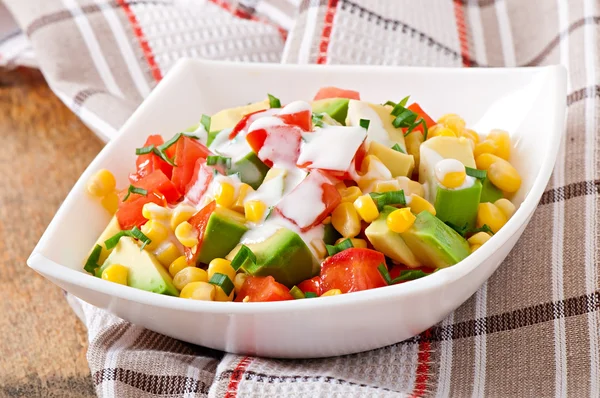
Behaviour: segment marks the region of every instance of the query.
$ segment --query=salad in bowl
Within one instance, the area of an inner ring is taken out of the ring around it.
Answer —
[[[361,101],[359,92],[330,87],[322,88],[311,102],[303,99],[284,104],[271,94],[263,101],[221,111],[211,116],[202,115],[198,124],[169,138],[151,134],[136,150],[137,158],[129,176],[129,186],[118,187],[111,171],[103,169],[93,175],[85,188],[113,217],[84,261],[84,270],[105,280],[156,293],[196,300],[249,302],[293,300],[336,295],[408,282],[457,264],[487,242],[508,220],[516,210],[511,198],[521,187],[521,177],[509,161],[512,144],[507,131],[477,132],[469,128],[459,115],[448,113],[435,119],[409,97],[380,103]]]

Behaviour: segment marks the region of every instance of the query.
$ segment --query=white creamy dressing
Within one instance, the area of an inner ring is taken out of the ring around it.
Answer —
[[[233,129],[232,128],[228,128],[221,130],[215,137],[209,147],[209,149],[210,149],[217,153],[222,155],[218,149],[226,144],[229,140],[229,135]]]
[[[316,172],[314,172],[305,179],[290,194],[285,196],[279,203],[278,208],[285,217],[291,220],[302,229],[307,227],[312,224],[317,217],[324,211],[326,207],[321,198],[323,194],[322,184],[327,182],[324,177]]]
[[[255,120],[249,125],[248,129],[248,133],[258,130],[265,129],[272,127],[279,126],[286,126],[285,122],[281,119],[277,117],[273,116],[265,116]]]
[[[285,183],[285,175],[282,174],[262,183],[255,192],[249,193],[244,200],[244,203],[248,201],[254,200],[258,200],[263,202],[267,207],[271,206],[275,206],[281,199],[283,195],[284,191]]]
[[[197,137],[198,137],[198,141],[204,145],[206,145],[208,141],[208,133],[204,127],[203,124],[200,123],[196,129],[192,134]]]
[[[294,101],[283,107],[279,113],[279,115],[293,114],[307,111],[311,111],[312,113],[312,108],[310,104],[308,102],[304,101]]]
[[[317,128],[314,132],[302,134],[303,140],[301,147],[300,154],[297,163],[302,165],[308,162],[312,163],[310,167],[330,170],[345,171],[349,168],[356,152],[367,136],[364,128],[360,127],[329,126],[324,128]]]
[[[367,136],[367,143],[374,141],[389,147],[393,146],[395,144],[390,139],[388,133],[384,127],[381,119],[375,110],[366,102],[355,100],[350,100],[349,103],[346,121],[346,126],[360,126],[360,119],[370,120]]]
[[[234,195],[238,194],[241,183],[238,175],[234,174],[226,176],[220,174],[216,174],[213,178],[202,198],[202,199],[196,208],[201,209],[209,203],[214,200],[217,193],[219,189],[220,184],[224,182],[228,183],[233,186],[235,191]]]
[[[268,159],[275,163],[291,163],[295,161],[298,150],[298,136],[289,129],[273,129],[268,134],[263,146],[258,153],[258,157],[261,159]],[[276,119],[282,123],[283,123],[280,119]]]

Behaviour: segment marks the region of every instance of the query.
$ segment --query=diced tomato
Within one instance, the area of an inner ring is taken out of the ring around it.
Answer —
[[[169,178],[171,178],[173,167],[154,153],[148,153],[150,154],[139,155],[136,160],[136,172],[130,174],[129,178],[132,184],[156,170],[160,170]],[[163,138],[159,135],[150,135],[145,142],[144,147],[152,145],[156,147],[163,144],[164,142]],[[167,153],[167,156],[173,157],[172,156]]]
[[[282,284],[277,282],[272,276],[262,277],[258,277],[248,276],[235,300],[237,302],[242,302],[247,296],[248,298],[245,302],[268,302],[289,300],[293,300],[293,298],[289,292],[288,288]]]
[[[135,226],[139,227],[146,223],[147,219],[142,215],[142,211],[144,204],[151,202],[155,203],[161,206],[166,206],[166,200],[162,194],[154,192],[149,192],[146,196],[131,194],[127,201],[123,202],[122,199],[126,194],[127,191],[120,193],[119,207],[116,213],[116,217],[122,230],[127,230],[132,228]]]
[[[341,89],[336,87],[330,87],[324,87],[320,89],[317,93],[314,98],[315,102],[317,100],[331,98],[345,98],[357,100],[360,100],[360,95],[357,91]]]
[[[310,279],[308,279],[298,284],[297,286],[303,293],[310,292],[317,294],[318,297],[322,294],[321,289],[321,280],[320,276],[317,276]]]
[[[201,201],[202,197],[206,192],[213,179],[213,170],[208,166],[206,166],[206,159],[199,158],[196,163],[191,181],[186,188],[186,197],[192,204],[197,205]]]
[[[156,170],[141,179],[134,184],[135,187],[141,188],[146,190],[149,192],[159,192],[163,194],[168,203],[174,203],[182,196],[171,180],[160,170]]]
[[[312,131],[312,112],[309,110],[288,114],[281,114],[277,116],[288,125],[293,125],[299,127],[305,131]]]
[[[188,263],[191,264],[196,264],[198,255],[199,255],[201,249],[206,228],[210,217],[216,208],[216,202],[212,201],[191,217],[188,221],[194,228],[198,234],[198,238],[199,242],[197,246],[193,248],[184,248],[184,252]]]
[[[206,159],[211,153],[207,147],[195,140],[184,136],[179,139],[175,145],[176,146],[175,163],[178,165],[173,169],[172,180],[177,190],[183,194],[186,193],[185,189],[192,179],[197,159]]]
[[[359,248],[350,248],[327,258],[323,263],[321,269],[321,289],[324,293],[332,289],[339,289],[344,293],[365,290],[385,286],[387,285],[385,281],[377,268],[381,263],[385,264],[385,258],[383,254],[375,250]]]
[[[302,231],[306,231],[319,224],[333,211],[341,201],[341,197],[338,191],[332,183],[329,177],[323,172],[319,170],[313,171],[276,205],[276,211],[285,218],[293,222],[300,227]],[[315,194],[320,188],[321,192],[321,203],[324,205],[322,210],[317,214],[314,212],[314,208],[300,205]],[[310,211],[315,214],[307,220],[305,212]]]
[[[296,126],[283,125],[285,126],[273,126],[266,129],[261,129],[255,130],[247,134],[246,138],[249,145],[263,163],[270,167],[276,162],[281,161],[287,163],[296,163],[299,155],[302,137],[302,130]],[[261,151],[264,147],[266,149]]]
[[[424,119],[428,129],[434,126],[436,123],[427,113],[423,111],[423,110],[418,103],[414,103],[406,108],[414,112]],[[421,125],[420,125],[414,130],[423,132],[423,129]]]
[[[245,115],[242,118],[236,125],[231,132],[230,131],[229,138],[230,140],[236,137],[239,133],[240,132],[246,128],[249,122],[250,118],[254,115],[264,112],[266,111],[264,110],[259,110]]]

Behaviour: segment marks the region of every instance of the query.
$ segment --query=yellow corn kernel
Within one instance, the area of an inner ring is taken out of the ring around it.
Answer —
[[[488,170],[492,164],[498,161],[504,161],[504,160],[495,155],[489,153],[485,153],[480,155],[475,158],[476,164],[478,169],[483,170]]]
[[[142,212],[143,217],[149,220],[164,220],[168,219],[171,215],[171,209],[164,207],[152,202],[150,202],[143,205]]]
[[[361,194],[362,196],[362,192],[360,188],[356,186],[350,186],[352,187],[343,188],[337,191],[341,194],[342,202],[348,202],[353,203]]]
[[[330,224],[331,222],[331,216],[327,216],[323,221],[322,224]]]
[[[176,288],[181,291],[187,284],[194,282],[208,282],[208,276],[206,271],[200,268],[189,266],[179,271],[173,278],[173,283]]]
[[[187,262],[187,260],[185,256],[180,256],[171,263],[168,268],[169,272],[169,274],[173,277],[180,271],[185,268],[189,266]]]
[[[142,224],[141,230],[151,241],[146,247],[150,250],[154,250],[164,241],[168,238],[169,232],[167,228],[160,221],[152,220],[148,220],[143,226]]]
[[[431,138],[439,136],[456,137],[457,135],[453,130],[447,127],[442,124],[437,124],[433,126],[428,130],[428,138]]]
[[[230,184],[226,182],[221,182],[215,195],[216,204],[226,208],[230,208],[234,204],[235,200],[235,188]]]
[[[459,172],[451,172],[444,174],[441,180],[438,179],[442,185],[446,187],[451,189],[460,187],[464,182],[466,178],[466,172],[463,171]]]
[[[432,215],[436,216],[436,211],[434,206],[425,199],[420,196],[415,194],[410,194],[410,201],[409,206],[411,210],[414,214],[418,214],[424,211],[429,211]]]
[[[187,221],[197,212],[196,208],[190,205],[184,204],[180,204],[172,210],[170,222],[171,229],[174,231],[178,225],[185,221]]]
[[[119,202],[119,198],[116,192],[113,191],[102,198],[101,203],[104,208],[111,214],[115,214],[118,209]]]
[[[236,294],[239,294],[240,291],[248,276],[248,275],[242,272],[236,274],[234,279],[233,280],[234,285]]]
[[[379,211],[376,205],[371,196],[367,194],[359,197],[355,200],[353,204],[360,217],[365,221],[369,223],[375,220],[379,215]]]
[[[442,124],[446,127],[455,132],[455,135],[460,135],[466,126],[466,122],[459,116],[455,114],[448,114],[450,115],[445,115],[439,120],[443,120]]]
[[[454,118],[460,118],[460,116],[454,113],[449,113],[441,116],[437,121],[438,124],[445,124],[446,120],[448,120]]]
[[[154,253],[157,259],[163,266],[168,267],[178,258],[181,254],[179,250],[175,244],[171,242],[163,242],[155,251]]]
[[[101,277],[105,280],[116,283],[124,285],[128,285],[128,268],[122,265],[118,264],[112,264],[105,269],[102,273]]]
[[[510,156],[511,146],[511,141],[508,132],[502,130],[496,129],[491,131],[487,137],[487,140],[491,140],[496,146],[496,150],[494,154],[506,160],[508,160]]]
[[[267,207],[262,201],[255,200],[251,200],[244,203],[244,210],[246,219],[251,222],[258,222],[262,219]]]
[[[232,301],[234,296],[235,290],[234,288],[229,295],[230,296],[227,296],[221,287],[215,285],[215,296],[214,301],[226,302],[227,301]]]
[[[494,141],[487,139],[475,145],[474,150],[474,157],[476,158],[481,155],[486,153],[491,154],[495,154],[498,149]]]
[[[479,136],[477,132],[471,129],[464,129],[461,134],[464,137],[473,141],[474,145],[475,144],[479,143]]]
[[[403,208],[391,212],[387,217],[386,221],[389,229],[397,233],[402,233],[409,229],[413,224],[417,217],[410,211],[410,208]]]
[[[521,187],[521,177],[515,168],[508,162],[502,159],[501,161],[497,161],[490,165],[487,176],[492,184],[503,191],[510,193],[516,192]]]
[[[406,197],[412,194],[420,195],[418,196],[424,197],[425,193],[423,185],[416,181],[411,180],[408,177],[400,176],[395,178],[398,183],[398,189],[402,189],[405,193]]]
[[[470,248],[470,252],[472,253],[474,252],[482,246],[478,244],[474,244],[476,245],[471,245]]]
[[[317,255],[318,258],[322,259],[326,257],[327,253],[325,242],[321,239],[316,238],[318,239],[315,239],[311,240],[310,244],[314,251]]]
[[[516,209],[515,205],[509,200],[505,198],[502,198],[493,203],[506,215],[507,219],[510,219],[514,213],[515,213]]]
[[[496,206],[492,203],[487,202],[485,203],[480,203],[478,208],[477,219],[477,227],[481,227],[486,224],[491,229],[493,233],[497,233],[506,223],[507,219],[503,212]]]
[[[197,232],[191,224],[186,221],[184,221],[177,226],[175,230],[175,235],[176,237],[182,245],[189,248],[193,247],[197,245],[199,241],[198,240]]]
[[[367,248],[368,245],[367,244],[366,240],[357,238],[350,238],[350,240],[354,248]],[[339,238],[335,243],[336,245],[347,239],[349,239],[341,237],[343,238]]]
[[[242,213],[244,212],[244,201],[248,194],[254,192],[254,189],[249,185],[245,183],[242,183],[239,188],[237,197],[231,208],[236,211]]]
[[[116,182],[115,178],[111,172],[105,169],[101,169],[93,175],[87,182],[86,188],[89,194],[93,196],[101,198],[109,194],[115,190],[116,186]]]
[[[215,286],[206,282],[191,282],[184,286],[180,293],[180,298],[208,301],[213,301],[215,297],[216,292]]]
[[[332,296],[343,294],[342,293],[340,289],[331,289],[321,295],[321,297]]]
[[[482,245],[490,239],[491,237],[488,233],[484,232],[478,232],[469,238],[468,241],[470,245]]]
[[[361,225],[358,214],[352,203],[348,202],[343,202],[338,205],[332,213],[332,224],[337,231],[345,238],[350,238],[354,237],[360,233]]]
[[[210,262],[207,270],[208,276],[209,281],[215,273],[220,273],[228,276],[231,281],[233,281],[236,275],[236,271],[231,265],[231,261],[221,258],[215,258]]]

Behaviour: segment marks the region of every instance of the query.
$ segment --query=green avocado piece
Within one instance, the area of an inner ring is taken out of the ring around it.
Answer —
[[[482,188],[480,200],[480,203],[488,202],[493,203],[502,198],[503,198],[503,194],[501,190],[494,186],[488,178],[484,178],[482,185]]]
[[[348,110],[349,99],[341,98],[329,98],[312,102],[312,109],[314,113],[325,113],[341,124],[345,126],[345,121],[347,116]]]
[[[153,254],[145,250],[141,250],[140,247],[133,238],[123,236],[103,264],[99,271],[99,275],[112,264],[119,264],[128,268],[128,286],[156,293],[174,296],[179,296],[179,292],[172,283],[172,278],[165,268],[156,258]]]
[[[365,234],[375,249],[388,257],[409,267],[417,267],[421,265],[420,261],[416,257],[399,234],[390,230],[386,220],[388,215],[397,208],[386,206],[377,219],[372,222],[365,230]]]
[[[242,182],[246,183],[256,190],[262,183],[266,175],[270,168],[261,161],[254,152],[250,152],[236,162],[232,164],[229,174],[239,173],[240,179]]]
[[[331,245],[335,245],[335,243],[338,239],[342,237],[342,235],[335,229],[331,223],[324,225],[324,235],[323,239],[325,243],[326,244]]]
[[[482,188],[481,182],[477,179],[471,187],[463,189],[447,189],[438,185],[434,206],[436,210],[436,215],[441,221],[450,223],[460,227],[466,226],[470,229],[474,228],[476,220],[477,214]]]
[[[313,255],[308,247],[298,234],[286,228],[280,228],[267,239],[257,243],[245,244],[255,255],[257,260],[255,264],[244,267],[244,271],[250,275],[255,276],[273,276],[277,282],[284,284],[289,288],[297,284],[318,274],[320,269],[318,261]],[[238,245],[227,257],[231,261],[239,249]]]
[[[406,231],[400,234],[406,244],[423,265],[433,268],[444,268],[455,264],[467,257],[470,253],[469,243],[455,231],[438,218],[427,211],[423,211],[416,216],[414,224]]]
[[[244,233],[249,229],[246,227],[244,217],[240,214],[227,208],[217,207],[214,212],[210,216],[205,230],[200,252],[198,256],[197,263],[209,264],[214,258],[224,258],[239,242]]]

